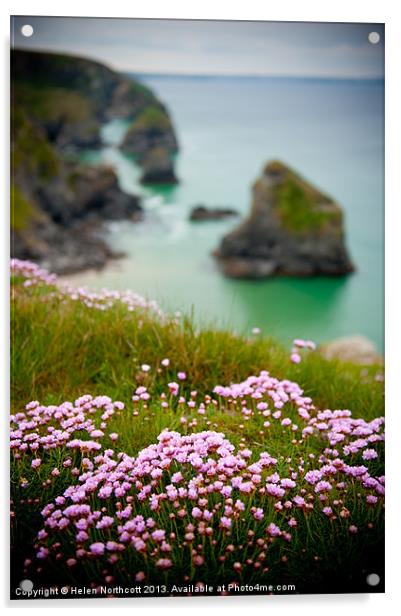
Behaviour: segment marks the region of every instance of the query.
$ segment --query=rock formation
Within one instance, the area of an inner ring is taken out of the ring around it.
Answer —
[[[163,104],[154,105],[148,107],[134,119],[124,138],[121,148],[124,152],[135,156],[137,163],[143,167],[144,173],[142,181],[146,183],[176,183],[177,179],[174,171],[173,156],[178,150],[178,144],[170,118]]]
[[[119,188],[116,175],[112,169],[100,166],[92,167],[77,161],[83,148],[93,148],[102,146],[100,131],[101,124],[111,118],[118,117],[134,120],[143,117],[149,109],[164,108],[151,91],[140,83],[119,74],[98,62],[62,54],[13,50],[11,55],[12,133],[12,177],[11,206],[12,256],[37,260],[56,272],[67,272],[94,266],[100,267],[112,254],[100,233],[103,220],[127,218],[137,220],[142,211],[137,197],[125,193]],[[152,168],[153,177],[166,171],[163,164],[158,171],[156,160]],[[170,141],[176,138],[171,126]],[[147,155],[147,149],[143,146],[142,155]]]
[[[203,205],[199,205],[192,208],[190,215],[190,221],[196,221],[219,220],[234,216],[238,216],[238,212],[231,208],[216,207],[210,208]]]
[[[342,361],[354,363],[360,365],[364,365],[383,364],[383,357],[379,354],[375,345],[372,341],[365,337],[360,335],[355,335],[339,338],[319,346],[318,350],[327,360],[338,359]]]
[[[166,147],[160,145],[152,148],[143,157],[141,162],[143,170],[143,174],[140,181],[144,184],[174,184],[178,182],[174,170],[172,159]]]
[[[329,197],[318,190],[281,162],[273,161],[266,165],[261,176],[253,185],[253,198],[251,212],[246,220],[222,239],[220,246],[215,252],[223,271],[228,277],[259,278],[279,275],[300,276],[328,275],[335,276],[347,274],[354,269],[347,252],[344,240],[343,217],[341,208]]]

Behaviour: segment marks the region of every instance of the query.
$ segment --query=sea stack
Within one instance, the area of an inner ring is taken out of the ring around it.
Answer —
[[[178,143],[172,123],[166,108],[161,103],[149,106],[134,119],[120,147],[124,152],[135,156],[137,163],[143,168],[143,175],[141,181],[145,183],[157,183],[174,184],[178,181],[174,171],[174,156],[178,150]]]
[[[227,276],[241,278],[262,278],[280,275],[306,277],[319,275],[340,276],[352,272],[354,268],[345,246],[342,208],[335,201],[310,184],[282,162],[272,161],[265,166],[262,174],[254,184],[251,211],[247,219],[222,239],[220,246],[215,252],[223,271]]]

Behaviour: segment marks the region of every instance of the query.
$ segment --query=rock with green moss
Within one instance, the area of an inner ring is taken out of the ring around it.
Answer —
[[[151,150],[157,147],[163,147],[171,154],[177,152],[178,148],[177,140],[175,134],[170,118],[165,108],[161,105],[152,105],[143,110],[134,120],[127,132],[121,147],[126,153],[135,155],[139,161]]]
[[[313,186],[282,162],[274,161],[266,165],[261,176],[253,185],[253,201],[250,215],[244,222],[222,239],[219,249],[215,253],[225,274],[232,277],[255,278],[283,275],[293,276],[342,275],[349,273],[354,269],[345,245],[342,208],[328,196]]]
[[[156,146],[148,151],[144,156],[142,162],[143,173],[140,181],[144,184],[174,184],[178,182],[177,178],[174,171],[173,161],[167,149],[162,146]]]
[[[125,153],[135,156],[137,162],[143,169],[142,182],[155,184],[162,183],[174,184],[178,181],[174,171],[174,155],[178,150],[178,145],[174,129],[170,118],[164,106],[160,104],[153,104],[142,111],[134,120],[127,132],[121,147]]]

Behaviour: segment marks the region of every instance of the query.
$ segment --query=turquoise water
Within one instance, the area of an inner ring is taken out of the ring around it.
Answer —
[[[383,226],[384,202],[383,179],[383,83],[379,81],[354,81],[257,78],[206,78],[142,77],[167,105],[177,128],[180,147],[176,162],[180,185],[167,189],[146,189],[139,184],[140,172],[131,159],[116,149],[127,127],[125,122],[116,120],[103,127],[103,134],[107,145],[99,152],[86,152],[87,160],[108,162],[116,168],[121,186],[125,191],[143,195],[146,218],[141,224],[117,223],[111,226],[110,242],[114,247],[127,253],[127,258],[99,272],[86,272],[76,277],[77,281],[92,287],[129,288],[156,300],[167,310],[194,310],[199,321],[216,322],[241,332],[257,326],[287,342],[294,337],[306,337],[321,341],[358,333],[367,336],[383,350]],[[339,201],[345,212],[347,243],[357,270],[347,278],[279,279],[252,281],[227,279],[219,271],[211,254],[222,236],[239,222],[234,219],[202,223],[189,223],[188,214],[192,206],[199,203],[234,207],[245,215],[249,211],[251,187],[266,161],[278,157]]]

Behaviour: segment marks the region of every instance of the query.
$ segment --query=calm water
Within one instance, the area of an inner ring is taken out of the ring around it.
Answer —
[[[103,127],[104,137],[108,145],[99,152],[87,152],[87,160],[112,163],[116,168],[122,189],[143,196],[147,219],[141,224],[121,223],[112,225],[110,243],[127,254],[127,258],[99,273],[87,272],[76,277],[76,281],[91,287],[130,288],[157,301],[167,310],[194,310],[199,321],[220,323],[241,332],[256,325],[286,341],[300,335],[320,341],[357,333],[367,336],[383,349],[383,84],[379,82],[334,81],[287,79],[142,77],[143,81],[152,88],[167,105],[175,123],[180,143],[177,167],[180,185],[166,190],[143,188],[138,181],[140,172],[133,162],[116,148],[127,127],[123,121],[114,121]],[[194,204],[233,206],[245,215],[250,207],[250,188],[267,160],[278,157],[337,199],[345,211],[348,247],[357,268],[356,273],[344,279],[277,279],[261,281],[230,280],[222,276],[210,254],[224,234],[239,223],[234,219],[196,224],[188,222],[188,213]]]

